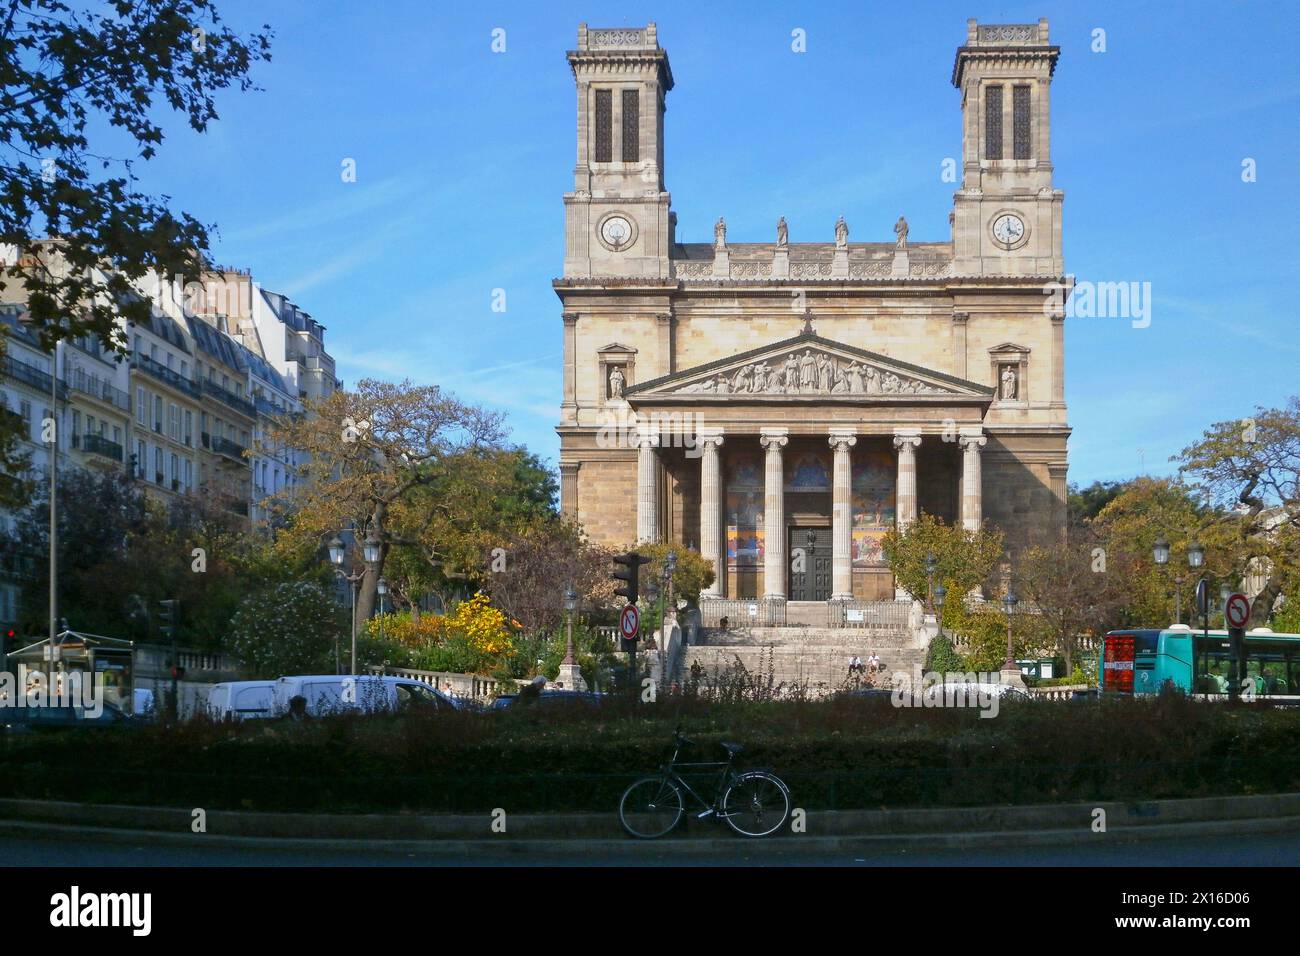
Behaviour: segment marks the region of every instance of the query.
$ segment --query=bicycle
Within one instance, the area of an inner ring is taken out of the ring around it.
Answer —
[[[790,790],[779,777],[767,770],[733,770],[734,758],[743,751],[743,745],[725,741],[720,744],[728,753],[727,761],[678,763],[681,747],[695,744],[678,731],[674,733],[675,745],[671,762],[661,767],[658,775],[645,777],[634,782],[623,793],[619,807],[620,823],[631,836],[641,839],[654,839],[666,835],[680,823],[686,811],[683,793],[688,794],[703,811],[695,814],[698,819],[723,819],[739,834],[749,837],[767,837],[782,827],[791,812]],[[721,768],[712,805],[682,777],[677,768]]]

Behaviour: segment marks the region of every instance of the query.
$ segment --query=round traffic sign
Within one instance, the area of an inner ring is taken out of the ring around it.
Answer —
[[[622,611],[620,618],[620,631],[623,638],[627,640],[635,639],[639,631],[639,612],[635,604],[626,604]]]
[[[1244,627],[1250,617],[1250,603],[1244,594],[1234,593],[1229,596],[1225,605],[1225,618],[1229,627],[1237,628]]]

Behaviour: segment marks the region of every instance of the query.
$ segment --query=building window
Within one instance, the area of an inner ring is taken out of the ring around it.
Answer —
[[[137,421],[140,426],[147,426],[147,422],[148,406],[146,393],[143,387],[138,386],[136,390],[136,403]]]
[[[30,440],[31,436],[32,422],[32,406],[30,401],[26,400],[20,401],[20,414],[25,424],[26,434],[27,439]]]
[[[155,446],[154,452],[155,478],[156,483],[162,484],[164,475],[164,453],[161,447]]]
[[[608,90],[596,90],[595,121],[595,145],[594,158],[596,162],[612,162],[612,92]]]
[[[192,462],[188,459],[183,460],[183,473],[184,487],[188,490],[192,490]]]
[[[192,411],[186,409],[185,413],[184,436],[184,441],[186,445],[192,445],[193,426],[193,416]]]
[[[154,396],[154,404],[153,427],[155,432],[161,434],[163,429],[163,400],[161,396]]]
[[[623,162],[639,162],[639,91],[626,89],[622,93],[622,144],[621,149]]]
[[[136,446],[135,463],[134,461],[136,478],[142,478],[146,471],[148,465],[147,446],[144,441],[137,441]]]
[[[1017,160],[1026,160],[1031,158],[1030,115],[1030,87],[1023,85],[1013,86],[1013,158]]]
[[[985,91],[985,159],[999,160],[1003,158],[1002,86],[990,86]]]

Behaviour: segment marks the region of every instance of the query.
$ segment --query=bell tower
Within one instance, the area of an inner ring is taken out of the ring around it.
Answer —
[[[963,124],[963,180],[954,197],[953,235],[955,272],[970,275],[1061,275],[1064,271],[1061,241],[1062,191],[1053,188],[1050,146],[1050,86],[1060,48],[1049,43],[1047,19],[1040,19],[1037,24],[981,25],[973,19],[967,21],[967,41],[957,52],[951,81],[961,92]]]
[[[663,141],[665,98],[674,85],[666,51],[659,47],[655,22],[643,28],[588,29],[585,23],[579,26],[577,49],[567,53],[577,88],[577,159],[573,192],[565,194],[566,224],[565,277],[611,276],[668,277],[672,230],[669,194],[663,186]]]

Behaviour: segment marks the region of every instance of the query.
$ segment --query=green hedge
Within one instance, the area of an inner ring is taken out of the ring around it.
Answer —
[[[797,805],[812,809],[997,804],[1290,791],[1300,789],[1300,713],[1249,706],[1232,707],[1168,697],[1151,700],[1004,703],[994,720],[972,710],[895,708],[888,699],[718,704],[682,699],[650,705],[617,704],[599,710],[528,710],[421,717],[330,718],[300,724],[278,721],[221,726],[203,722],[130,731],[83,731],[9,738],[0,749],[0,796],[191,807],[332,812],[382,811],[611,810],[627,782],[666,761],[675,724],[702,744],[684,760],[717,760],[723,738],[745,742],[744,765],[772,767],[791,784]]]

